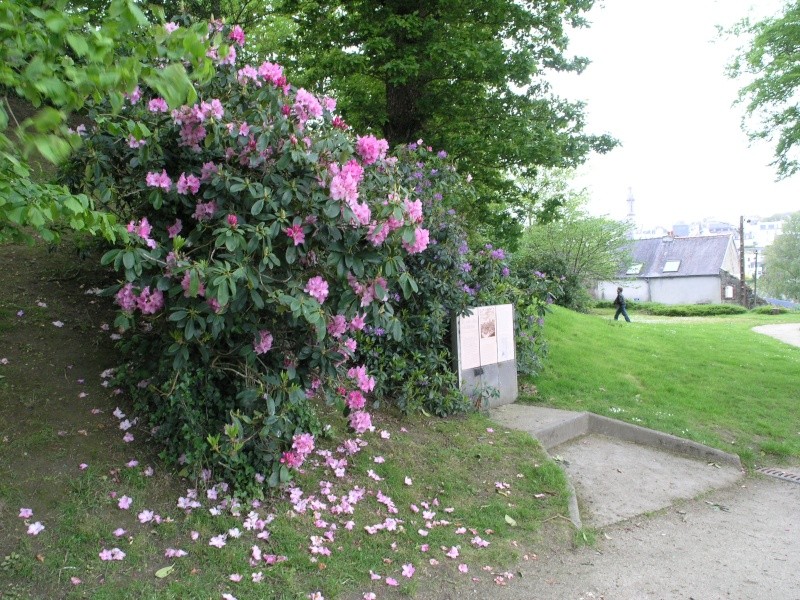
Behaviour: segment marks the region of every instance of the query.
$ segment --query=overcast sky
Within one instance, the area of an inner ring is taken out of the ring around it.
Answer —
[[[757,17],[778,14],[781,0],[598,0],[589,17],[592,27],[570,35],[572,52],[589,57],[592,63],[583,74],[554,80],[555,92],[567,98],[586,101],[589,133],[610,133],[623,144],[606,156],[594,156],[579,170],[578,185],[589,188],[591,212],[622,219],[628,214],[628,188],[632,188],[637,224],[670,226],[680,220],[689,221],[712,217],[738,223],[739,215],[767,217],[776,212],[800,210],[800,175],[777,183],[770,145],[751,147],[740,127],[742,108],[732,106],[741,83],[726,78],[725,67],[740,42],[718,40],[715,25],[727,27],[748,14]]]

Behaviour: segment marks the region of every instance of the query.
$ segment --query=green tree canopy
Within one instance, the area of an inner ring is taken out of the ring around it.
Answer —
[[[582,71],[588,60],[567,55],[567,28],[586,26],[583,14],[591,8],[594,0],[570,0],[453,2],[446,0],[403,0],[399,2],[315,0],[285,0],[278,9],[294,22],[294,34],[288,42],[287,68],[298,83],[338,98],[341,112],[356,129],[377,131],[393,144],[418,142],[450,152],[458,161],[461,172],[473,175],[479,202],[463,208],[474,225],[488,234],[500,234],[504,243],[519,233],[519,226],[503,208],[517,192],[510,173],[522,176],[534,174],[539,166],[573,166],[581,163],[591,150],[606,151],[616,143],[610,137],[585,134],[583,106],[554,96],[542,75],[548,71]]]
[[[585,190],[578,192],[569,189],[563,173],[545,173],[538,179],[542,201],[547,204],[549,198],[555,195],[564,203],[558,210],[557,218],[544,223],[535,223],[524,230],[519,249],[513,255],[513,264],[518,272],[543,272],[554,278],[562,278],[562,296],[555,299],[558,303],[579,310],[584,309],[589,298],[587,288],[598,280],[614,279],[621,265],[629,261],[629,244],[630,224],[603,217],[590,216],[586,211],[587,194]]]
[[[779,297],[786,297],[796,301],[800,300],[800,213],[794,213],[784,224],[782,234],[776,237],[773,243],[765,249],[764,273],[759,283],[767,293]]]
[[[789,177],[800,170],[800,109],[798,105],[798,89],[800,82],[800,1],[786,1],[781,14],[753,23],[743,21],[733,29],[733,33],[750,39],[748,45],[742,49],[729,66],[728,72],[731,77],[738,78],[745,82],[739,93],[739,102],[745,106],[745,116],[742,122],[743,128],[752,140],[766,140],[775,144],[773,165],[779,178]]]

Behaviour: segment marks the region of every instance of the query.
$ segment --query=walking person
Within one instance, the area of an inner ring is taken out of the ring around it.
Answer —
[[[613,303],[617,308],[614,318],[614,320],[618,320],[621,313],[627,322],[631,322],[626,310],[626,301],[622,293],[623,289],[622,287],[617,287],[617,295]]]

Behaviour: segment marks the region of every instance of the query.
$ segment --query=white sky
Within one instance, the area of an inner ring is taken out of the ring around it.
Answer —
[[[590,190],[590,212],[621,219],[628,214],[628,189],[632,187],[637,225],[670,227],[675,222],[717,218],[738,224],[739,215],[767,217],[778,212],[800,210],[800,175],[777,183],[770,144],[751,145],[740,127],[743,107],[732,105],[741,84],[727,78],[724,69],[740,42],[717,40],[716,25],[729,26],[748,14],[757,18],[780,13],[781,0],[599,0],[589,15],[592,27],[571,33],[570,52],[590,58],[592,62],[582,75],[552,79],[555,92],[563,97],[587,102],[587,132],[612,134],[623,144],[605,156],[594,155],[579,171],[576,185]]]

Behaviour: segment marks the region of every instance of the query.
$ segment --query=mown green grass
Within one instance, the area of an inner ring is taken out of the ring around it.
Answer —
[[[571,410],[589,411],[666,432],[736,453],[750,466],[779,461],[800,459],[800,403],[797,392],[800,375],[800,349],[751,330],[756,325],[797,322],[800,328],[800,315],[766,315],[753,313],[705,318],[656,318],[632,314],[633,323],[611,320],[609,310],[592,315],[579,314],[556,307],[546,321],[545,335],[549,345],[549,354],[542,373],[532,381],[537,393],[524,393],[522,401]]]

